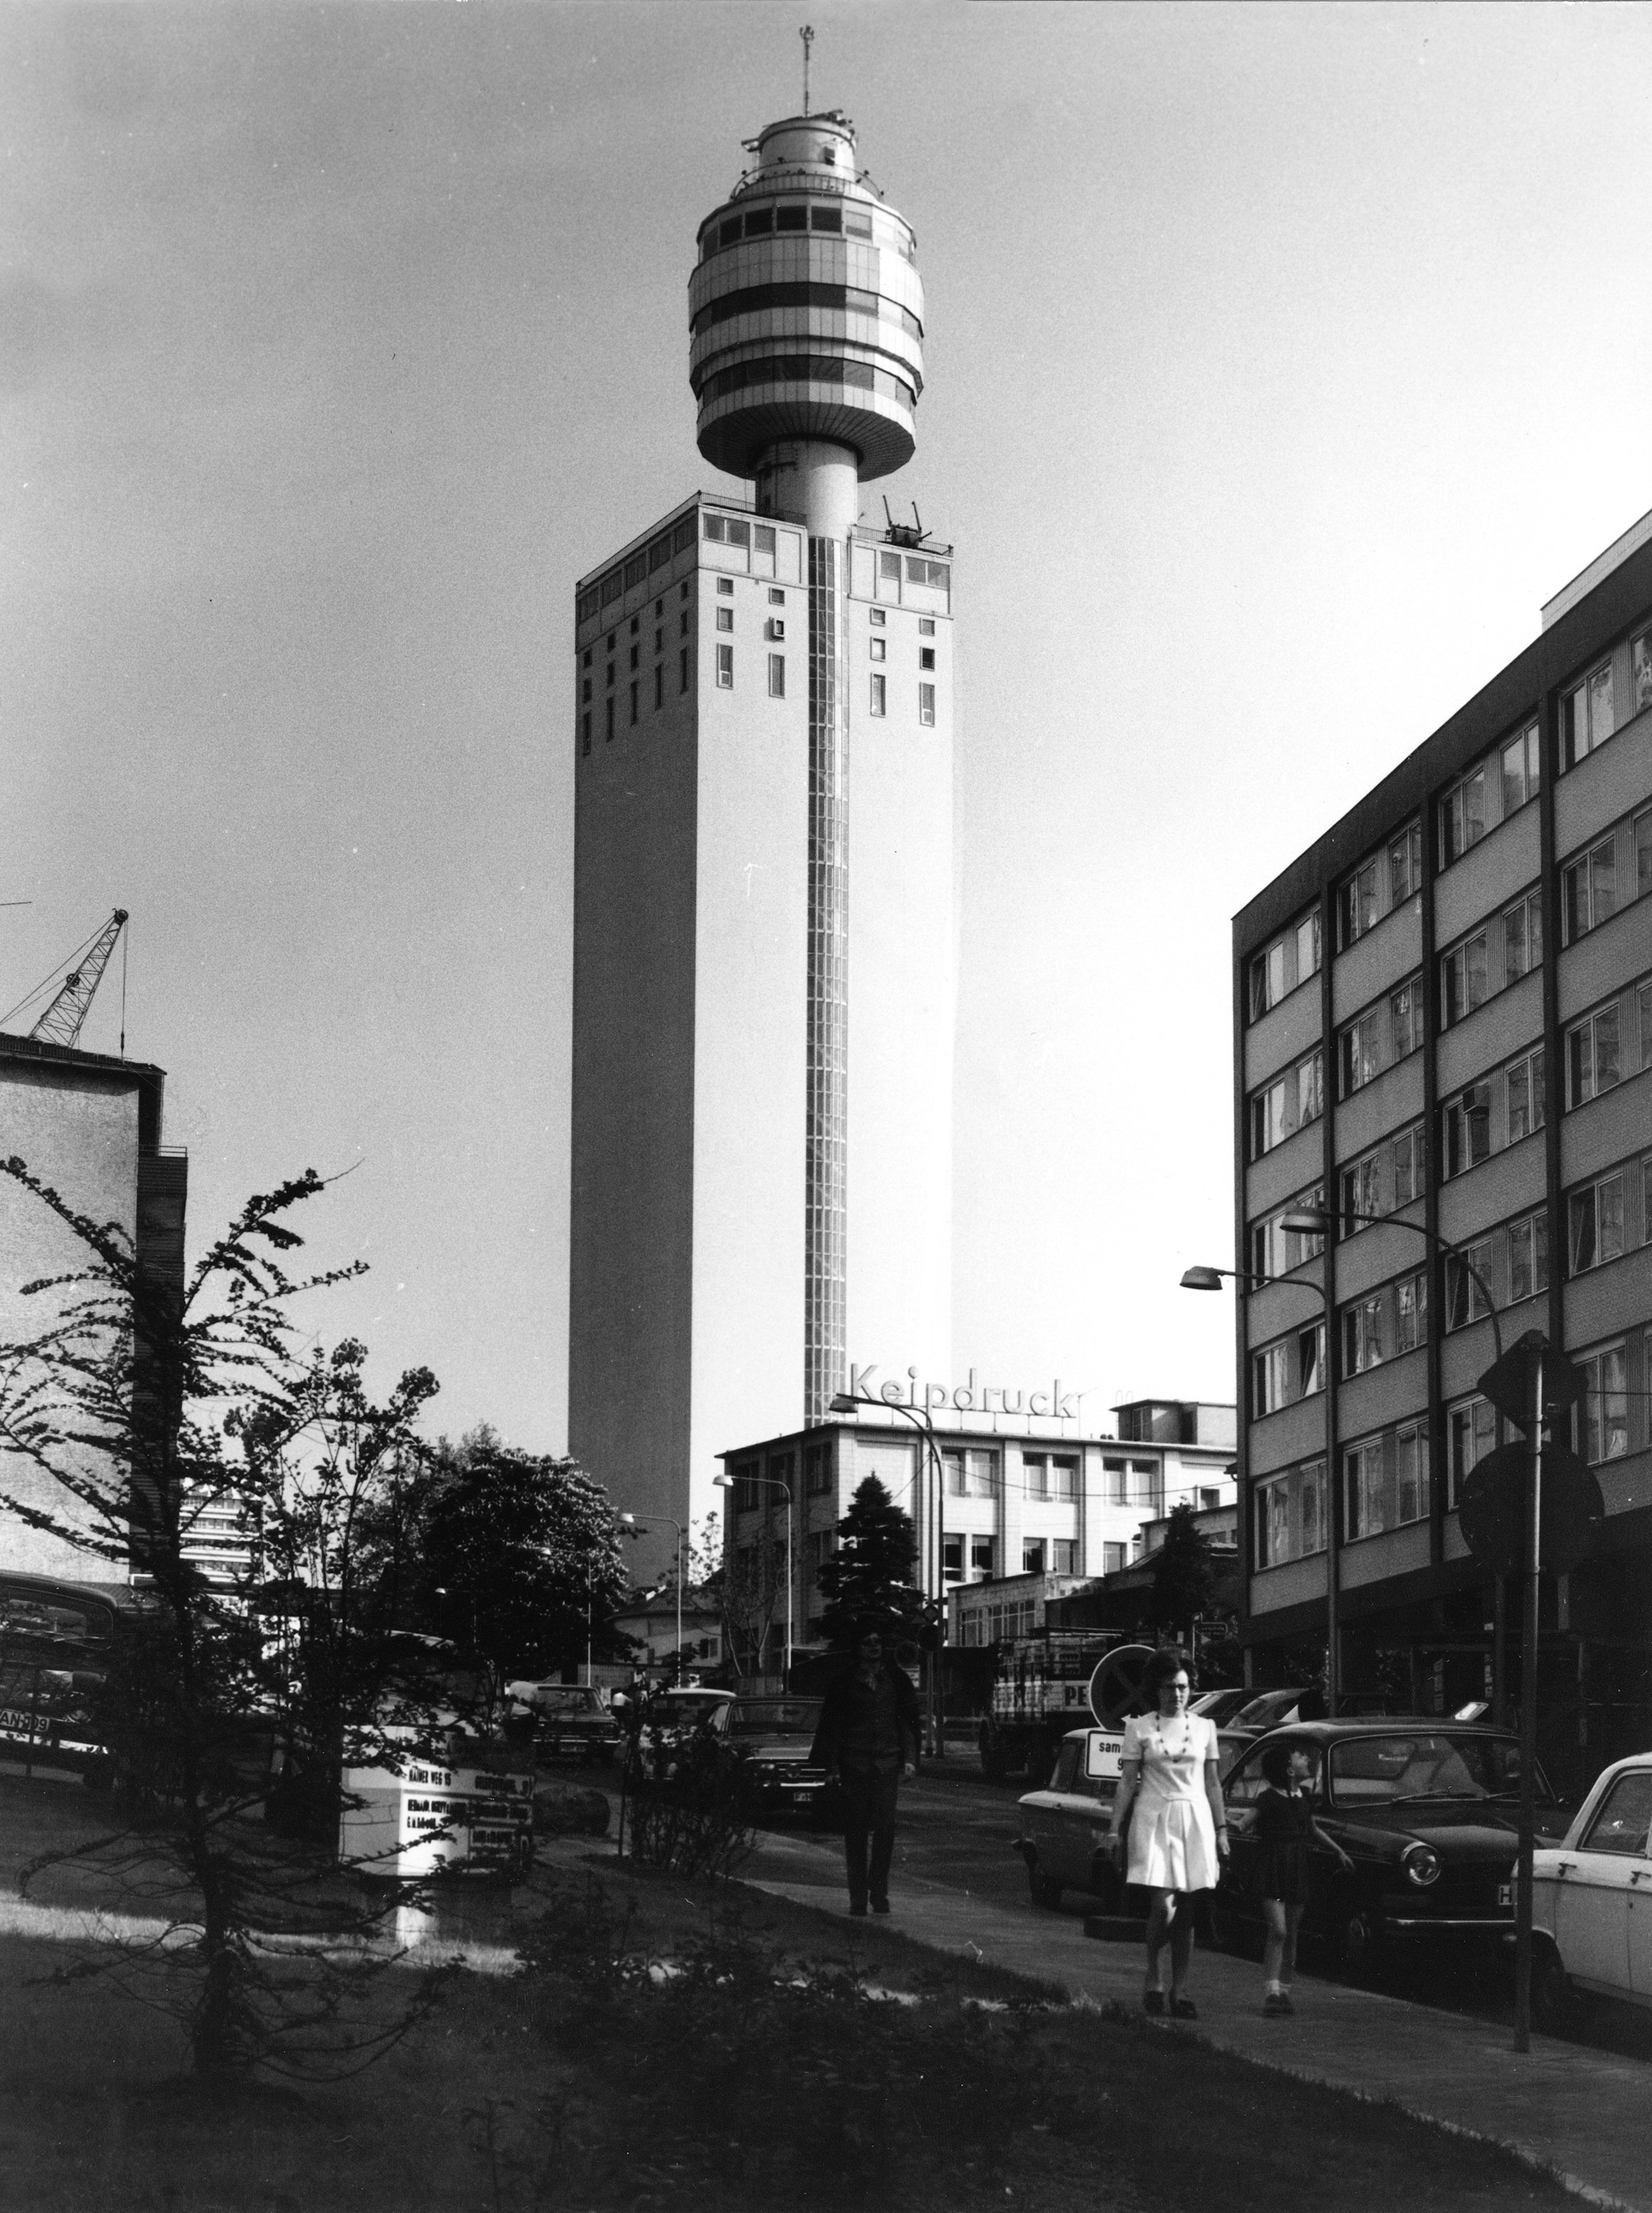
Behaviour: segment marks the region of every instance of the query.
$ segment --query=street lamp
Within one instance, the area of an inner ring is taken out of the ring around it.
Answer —
[[[1277,1283],[1306,1290],[1319,1299],[1325,1313],[1325,1344],[1322,1354],[1321,1388],[1325,1396],[1325,1449],[1327,1502],[1326,1588],[1327,1665],[1326,1669],[1326,1704],[1330,1717],[1336,1717],[1340,1689],[1339,1548],[1341,1533],[1340,1490],[1336,1471],[1329,1372],[1332,1311],[1331,1292],[1309,1278],[1293,1276],[1277,1277],[1197,1265],[1185,1271],[1180,1287],[1201,1291],[1220,1291],[1224,1278],[1245,1284],[1247,1288]],[[1240,1512],[1248,1515],[1251,1504],[1247,1497],[1241,1501]]]
[[[1457,1247],[1422,1223],[1390,1216],[1376,1216],[1344,1210],[1340,1220],[1362,1225],[1381,1224],[1414,1233],[1425,1240],[1430,1248],[1457,1262],[1481,1291],[1492,1326],[1496,1358],[1502,1359],[1503,1348],[1497,1309],[1486,1280]],[[1329,1239],[1333,1235],[1336,1219],[1327,1209],[1304,1207],[1281,1219],[1280,1228],[1287,1232]]]
[[[641,1525],[651,1522],[662,1522],[673,1527],[676,1533],[676,1640],[675,1668],[677,1682],[680,1685],[683,1673],[682,1613],[683,1525],[668,1516],[622,1513],[617,1518],[619,1526],[636,1534]]]
[[[794,1643],[794,1617],[793,1609],[795,1581],[793,1548],[793,1494],[789,1484],[781,1479],[765,1477],[746,1477],[742,1480],[781,1490],[785,1496],[787,1521],[786,1561],[787,1603],[786,1611],[786,1647],[783,1673],[783,1691],[789,1689],[789,1675]],[[713,1486],[724,1491],[738,1488],[736,1480],[725,1472],[713,1478]]]
[[[923,1433],[927,1448],[926,1461],[931,1471],[934,1485],[934,1505],[924,1547],[923,1573],[924,1595],[928,1603],[940,1603],[939,1573],[931,1582],[931,1554],[936,1555],[934,1565],[939,1568],[942,1487],[940,1454],[933,1424],[927,1411],[866,1394],[844,1392],[836,1394],[829,1403],[832,1412],[852,1414],[863,1404],[902,1415]],[[944,1741],[938,1713],[938,1660],[932,1635],[929,1660],[929,1733],[930,1756],[944,1759]]]

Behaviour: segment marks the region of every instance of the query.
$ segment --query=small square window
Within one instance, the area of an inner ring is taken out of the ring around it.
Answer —
[[[887,655],[887,641],[881,637],[874,637],[869,641],[870,651],[870,658],[875,661],[883,661]]]
[[[769,654],[768,658],[768,692],[771,698],[783,699],[785,696],[785,656],[780,654]]]
[[[717,591],[720,595],[732,596],[734,589],[733,579],[721,576],[717,581]]]
[[[936,689],[933,684],[919,684],[919,721],[922,725],[933,725],[936,718],[935,696]]]
[[[874,627],[884,627],[887,624],[887,614],[884,609],[875,607],[869,610],[869,621]]]
[[[777,618],[770,618],[766,625],[766,632],[769,638],[773,641],[783,641],[785,637],[785,624],[783,619]]]
[[[778,606],[784,604],[786,596],[783,589],[771,587],[768,592],[768,600],[771,605]]]
[[[716,648],[716,681],[718,688],[732,688],[734,681],[734,656],[732,645],[720,644]]]
[[[869,710],[872,716],[875,717],[884,716],[886,710],[886,677],[881,674],[873,674],[870,679],[870,695]]]
[[[920,648],[920,668],[926,671],[933,671],[936,666],[936,649],[932,648]]]
[[[920,618],[918,625],[920,636],[932,637],[936,636],[936,624],[934,619],[930,618]]]
[[[716,629],[721,632],[733,631],[733,607],[719,607],[716,610]]]

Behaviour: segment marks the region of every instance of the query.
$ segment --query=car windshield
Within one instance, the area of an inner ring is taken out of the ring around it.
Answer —
[[[533,1702],[547,1713],[563,1715],[600,1710],[600,1704],[594,1692],[582,1688],[535,1686],[531,1694]]]
[[[1520,1748],[1517,1738],[1408,1731],[1354,1739],[1332,1745],[1328,1754],[1332,1795],[1337,1804],[1413,1802],[1420,1800],[1513,1798],[1520,1789]],[[1536,1780],[1539,1797],[1551,1801],[1552,1795],[1539,1769]]]
[[[733,1710],[730,1729],[735,1735],[795,1736],[814,1738],[823,1703],[817,1699],[787,1699],[741,1700]]]

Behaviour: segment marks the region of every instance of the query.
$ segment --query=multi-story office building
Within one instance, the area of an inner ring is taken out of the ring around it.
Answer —
[[[1080,1422],[1047,1417],[1068,1403],[1058,1386],[1041,1398],[1044,1414],[1001,1417],[978,1402],[1006,1393],[959,1391],[974,1405],[936,1411],[931,1433],[873,1408],[723,1454],[730,1486],[724,1554],[731,1589],[756,1594],[759,1632],[735,1658],[748,1672],[777,1657],[787,1624],[785,1563],[789,1507],[794,1646],[800,1654],[820,1648],[824,1600],[817,1581],[857,1486],[875,1476],[916,1526],[920,1584],[936,1600],[966,1599],[948,1607],[948,1629],[960,1642],[981,1642],[987,1616],[966,1597],[976,1586],[1017,1578],[1000,1599],[992,1638],[1037,1626],[1044,1604],[1082,1582],[1124,1568],[1139,1551],[1143,1529],[1182,1503],[1207,1512],[1233,1502],[1235,1423],[1232,1406],[1145,1400],[1116,1408],[1118,1436],[1086,1435]]]
[[[1649,516],[1545,607],[1540,635],[1241,913],[1234,923],[1236,1224],[1241,1268],[1258,1279],[1238,1300],[1247,1634],[1262,1677],[1300,1667],[1338,1615],[1344,1686],[1400,1691],[1436,1708],[1500,1690],[1501,1624],[1519,1608],[1467,1552],[1455,1510],[1466,1476],[1495,1442],[1495,1416],[1475,1387],[1502,1341],[1540,1329],[1588,1379],[1576,1442],[1600,1480],[1607,1520],[1589,1559],[1546,1587],[1540,1703],[1549,1757],[1589,1768],[1647,1741],[1652,1710],[1652,518]],[[1328,1210],[1329,1242],[1312,1234],[1316,1208]]]
[[[669,1562],[671,1529],[710,1509],[719,1449],[730,1436],[791,1430],[826,1414],[848,1361],[900,1346],[933,1369],[949,1363],[951,1095],[954,978],[952,857],[953,574],[950,549],[859,521],[860,488],[911,456],[924,308],[911,230],[856,168],[853,127],[834,113],[771,125],[755,142],[755,163],[702,226],[690,285],[691,371],[701,454],[756,491],[693,496],[593,570],[577,586],[572,718],[576,815],[570,1448],[646,1526],[649,1568]]]

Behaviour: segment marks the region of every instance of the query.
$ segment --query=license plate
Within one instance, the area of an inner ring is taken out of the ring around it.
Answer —
[[[1504,1883],[1498,1886],[1497,1893],[1497,1904],[1500,1908],[1511,1908],[1514,1901],[1512,1883]]]
[[[793,1790],[790,1795],[793,1804],[806,1805],[811,1801],[814,1794],[807,1790]]]

